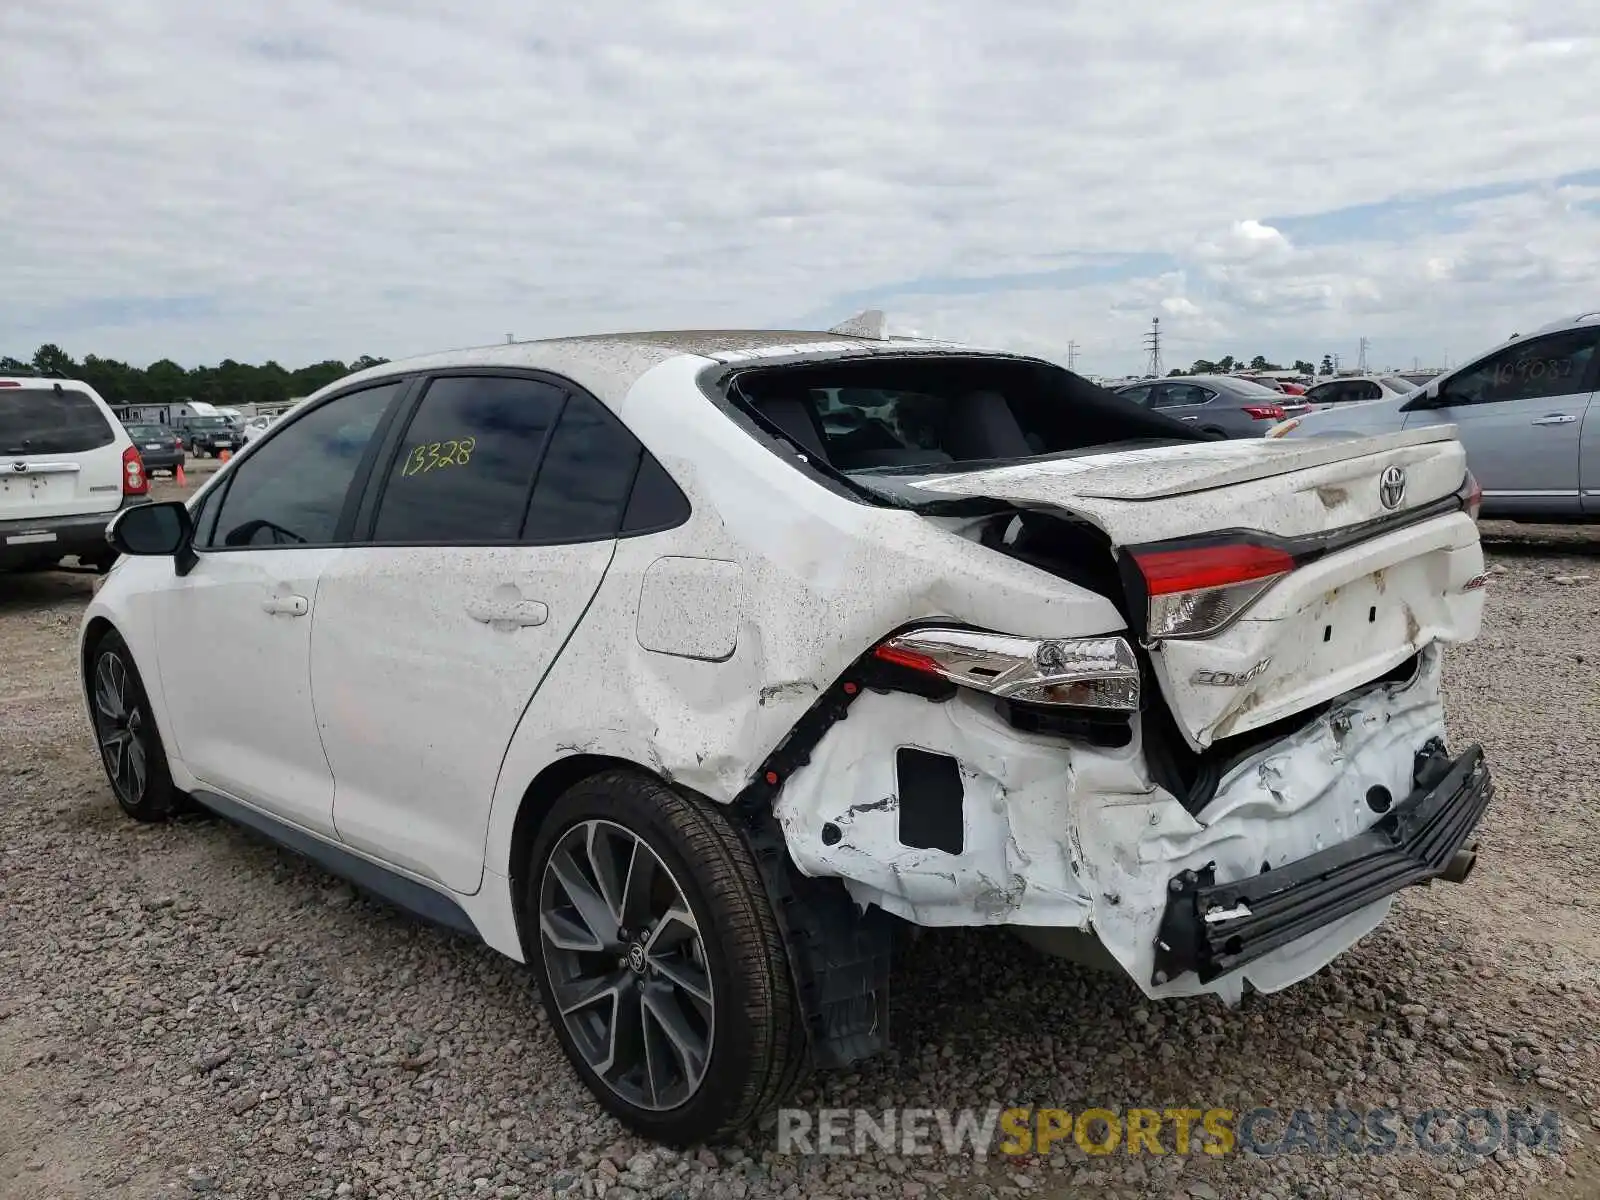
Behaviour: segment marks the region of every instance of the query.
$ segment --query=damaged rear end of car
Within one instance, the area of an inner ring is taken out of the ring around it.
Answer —
[[[1437,878],[1464,879],[1493,788],[1479,747],[1447,748],[1440,680],[1442,648],[1477,635],[1485,571],[1475,523],[1477,491],[1448,428],[1345,441],[1209,441],[1030,359],[885,355],[878,361],[742,366],[716,384],[761,434],[788,442],[794,462],[832,490],[918,514],[941,534],[1053,576],[1064,592],[1108,598],[1123,622],[1091,628],[977,626],[958,611],[925,611],[865,649],[756,769],[739,801],[774,818],[788,859],[806,880],[840,880],[858,911],[880,910],[920,926],[1003,926],[1052,953],[1121,967],[1152,997],[1281,989],[1315,972],[1381,922],[1400,888]]]

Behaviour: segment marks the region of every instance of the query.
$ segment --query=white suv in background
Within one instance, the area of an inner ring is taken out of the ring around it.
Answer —
[[[148,480],[140,454],[103,399],[87,384],[72,380],[23,377],[0,378],[0,569],[48,567],[73,554],[82,564],[107,569],[116,556],[105,537],[107,524],[123,507],[148,502]]]

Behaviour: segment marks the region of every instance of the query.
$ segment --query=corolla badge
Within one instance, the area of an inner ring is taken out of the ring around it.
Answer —
[[[1380,500],[1385,509],[1397,509],[1404,499],[1406,488],[1406,474],[1404,469],[1396,464],[1385,469],[1380,476],[1379,484]]]
[[[1194,673],[1191,682],[1197,685],[1224,686],[1240,686],[1256,678],[1264,672],[1272,661],[1271,656],[1261,660],[1247,670],[1239,673],[1201,670]]]

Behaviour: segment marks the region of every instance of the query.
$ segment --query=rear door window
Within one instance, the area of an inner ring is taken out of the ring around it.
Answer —
[[[92,398],[82,391],[61,387],[0,388],[0,455],[36,455],[74,453],[112,445],[115,436],[110,424]]]
[[[372,536],[375,542],[394,544],[489,544],[518,542],[544,450],[566,399],[565,389],[544,381],[522,377],[462,376],[433,379],[409,423],[383,486]]]
[[[528,542],[561,542],[595,540],[617,536],[641,460],[642,446],[612,414],[590,396],[574,393],[569,396],[538,474],[523,535]]]
[[[1158,388],[1153,406],[1161,409],[1202,405],[1212,399],[1215,393],[1198,385],[1165,383]]]

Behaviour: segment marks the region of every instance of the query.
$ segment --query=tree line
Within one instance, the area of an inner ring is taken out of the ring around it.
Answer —
[[[291,370],[271,360],[259,365],[225,359],[218,365],[187,368],[165,358],[142,368],[113,359],[88,354],[80,363],[55,344],[40,345],[29,361],[0,355],[0,376],[13,375],[81,379],[113,405],[162,405],[194,400],[227,407],[245,404],[281,405],[308,394],[346,375],[390,360],[364,355],[350,363],[331,359]]]
[[[1169,372],[1169,376],[1225,374],[1246,370],[1260,372],[1290,370],[1302,375],[1311,376],[1318,374],[1316,367],[1310,361],[1296,360],[1289,369],[1269,361],[1259,354],[1247,362],[1243,359],[1228,355],[1218,360],[1197,359],[1189,369],[1175,368]],[[1331,358],[1325,355],[1322,374],[1333,374]]]

